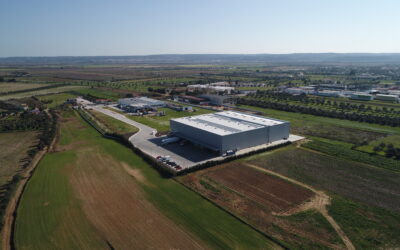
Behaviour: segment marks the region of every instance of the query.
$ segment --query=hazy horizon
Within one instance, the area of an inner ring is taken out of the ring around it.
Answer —
[[[399,53],[400,33],[395,31],[400,21],[397,11],[400,7],[400,2],[393,0],[380,1],[362,0],[347,1],[341,0],[331,2],[306,0],[298,1],[293,0],[271,1],[254,0],[250,1],[228,0],[215,1],[207,0],[201,2],[179,0],[163,1],[159,0],[139,1],[117,0],[118,1],[92,0],[79,1],[47,0],[23,2],[5,0],[0,3],[0,8],[5,10],[0,17],[0,31],[2,35],[0,42],[0,57],[63,56],[129,56],[187,54],[271,54],[316,53]]]

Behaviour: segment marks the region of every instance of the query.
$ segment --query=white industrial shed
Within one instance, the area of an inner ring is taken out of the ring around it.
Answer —
[[[222,154],[229,150],[238,150],[268,143],[279,140],[286,139],[289,137],[290,124],[288,122],[270,118],[246,114],[245,113],[230,111],[224,111],[224,112],[179,118],[170,120],[171,132],[175,135]]]
[[[132,98],[127,98],[119,99],[118,102],[118,106],[126,111],[135,112],[139,110],[147,108],[152,108],[163,107],[167,104],[165,102],[145,97],[136,97]]]

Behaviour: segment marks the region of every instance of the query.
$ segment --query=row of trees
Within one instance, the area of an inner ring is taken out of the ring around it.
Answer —
[[[300,105],[281,102],[272,101],[268,100],[259,100],[253,99],[239,98],[237,104],[248,105],[279,110],[313,115],[334,118],[350,120],[355,121],[373,123],[383,125],[387,125],[391,126],[396,127],[400,126],[400,117],[392,117],[381,114],[377,115],[373,114],[365,114],[354,112],[345,112],[337,110],[332,110],[309,106],[304,106]]]
[[[8,132],[18,130],[18,131],[29,130],[37,130],[41,129],[47,125],[48,121],[48,115],[44,112],[43,111],[38,114],[35,114],[28,111],[24,111],[11,116],[12,115],[9,115],[0,120],[0,132]]]
[[[347,110],[357,110],[361,112],[373,112],[386,113],[399,114],[400,116],[400,111],[393,108],[389,108],[384,106],[382,107],[368,105],[362,104],[364,103],[359,104],[355,103],[341,101],[331,100],[327,98],[315,97],[310,97],[306,94],[296,95],[292,95],[288,93],[277,92],[273,91],[257,91],[257,93],[249,96],[258,99],[273,99],[283,101],[289,101],[298,102],[307,105],[316,105],[327,106],[340,109]]]

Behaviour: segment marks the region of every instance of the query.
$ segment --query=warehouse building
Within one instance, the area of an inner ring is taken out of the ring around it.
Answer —
[[[395,102],[399,102],[399,97],[395,95],[378,94],[377,94],[375,97],[376,100],[386,101]]]
[[[224,111],[224,112],[179,118],[170,120],[171,132],[176,136],[190,141],[195,144],[223,154],[229,150],[239,150],[288,138],[290,126],[289,122],[232,111]]]
[[[159,107],[163,107],[166,105],[165,102],[145,97],[135,97],[133,98],[127,98],[119,99],[118,102],[118,107],[128,112],[133,112],[133,113],[137,112],[141,110],[149,109],[153,109]]]
[[[355,93],[351,94],[350,99],[356,100],[369,101],[373,100],[373,95],[361,92],[357,93]]]

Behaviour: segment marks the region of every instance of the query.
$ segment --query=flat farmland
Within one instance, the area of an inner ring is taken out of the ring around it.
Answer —
[[[180,228],[174,223],[163,215],[150,203],[144,198],[144,194],[138,185],[125,170],[123,164],[108,154],[100,147],[81,138],[78,142],[72,140],[57,146],[54,152],[47,154],[38,167],[32,179],[28,184],[18,211],[18,216],[16,228],[16,240],[18,248],[57,249],[55,248],[102,249],[110,245],[118,249],[141,248],[151,247],[156,248],[185,248],[201,249],[202,243]],[[77,117],[63,118],[61,134],[66,137],[61,142],[71,136],[72,131],[81,135],[98,137],[97,133],[80,123]],[[38,227],[30,229],[30,225],[38,225]]]
[[[31,91],[20,93],[12,94],[8,95],[0,96],[0,100],[16,99],[20,98],[24,98],[34,96],[43,95],[54,94],[64,92],[72,91],[74,90],[88,88],[85,86],[74,86],[70,85],[72,86],[66,86],[56,87],[48,89],[44,89]]]
[[[281,150],[269,155],[262,155],[258,157],[251,157],[248,162],[306,183],[315,187],[330,191],[367,204],[385,208],[395,211],[400,211],[400,191],[398,187],[400,180],[400,174],[396,172],[338,158],[299,148],[290,147],[286,150]]]
[[[178,178],[181,183],[201,194],[246,222],[282,244],[289,249],[301,246],[305,249],[336,248],[343,248],[342,241],[327,220],[317,211],[311,208],[303,210],[304,204],[313,204],[318,197],[313,191],[275,176],[249,166],[245,163],[237,161],[202,170]]]
[[[77,96],[72,94],[66,93],[58,93],[60,94],[55,94],[40,96],[37,97],[39,100],[45,102],[46,107],[50,108],[54,108],[55,107],[63,104],[67,99],[74,98]]]
[[[9,92],[13,91],[17,91],[21,90],[37,88],[45,86],[47,86],[47,84],[31,83],[0,83],[0,94]]]
[[[162,116],[135,116],[127,115],[126,113],[120,112],[130,119],[146,125],[155,129],[160,132],[164,132],[169,131],[170,128],[169,123],[170,119],[198,115],[205,114],[214,112],[214,111],[206,109],[198,108],[196,107],[194,112],[181,111],[177,111],[169,108],[159,108],[158,111],[164,111],[166,115]],[[111,110],[115,111],[115,109]]]
[[[24,161],[22,159],[27,156],[27,150],[34,145],[36,141],[37,132],[33,131],[28,131],[26,132],[20,132],[0,133],[0,187],[9,181],[10,181],[13,176],[21,170],[21,166]]]
[[[17,248],[26,249],[101,249],[109,248],[122,249],[204,249],[209,247],[223,249],[229,248],[256,249],[274,247],[274,243],[258,233],[172,180],[162,178],[157,171],[153,169],[129,149],[112,140],[105,139],[83,121],[77,113],[67,112],[61,119],[61,136],[55,151],[45,156],[38,166],[24,193],[18,210],[15,239]]]
[[[239,163],[235,164],[232,164],[228,167],[218,168],[217,170],[208,172],[204,176],[209,178],[213,181],[226,187],[252,200],[274,212],[282,212],[287,210],[304,202],[313,195],[312,191],[288,182],[277,177],[263,173],[255,169],[247,167]]]

